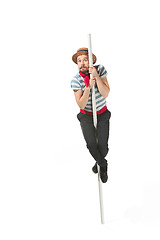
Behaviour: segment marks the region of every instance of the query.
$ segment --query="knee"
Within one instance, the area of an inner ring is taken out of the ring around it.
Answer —
[[[105,143],[98,143],[98,147],[100,152],[103,157],[105,157],[107,154],[109,150],[108,145],[108,143],[103,144]]]
[[[87,144],[87,148],[92,151],[95,151],[93,150],[97,149],[97,145],[95,141],[89,141]]]

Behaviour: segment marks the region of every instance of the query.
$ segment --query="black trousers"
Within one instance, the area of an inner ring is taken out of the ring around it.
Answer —
[[[97,129],[95,129],[93,122],[93,116],[91,115],[87,115],[80,112],[77,116],[77,117],[80,122],[81,127],[86,144],[89,151],[99,166],[104,167],[107,165],[107,162],[105,158],[109,150],[108,146],[109,132],[109,120],[111,116],[111,112],[108,110],[105,111],[105,112],[99,115],[97,115]]]

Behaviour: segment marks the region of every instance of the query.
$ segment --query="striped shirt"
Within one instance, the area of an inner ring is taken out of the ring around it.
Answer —
[[[82,94],[84,92],[86,85],[85,87],[84,79],[78,72],[75,77],[74,76],[71,82],[71,88],[74,90],[82,90]],[[95,84],[95,95],[96,107],[96,111],[99,111],[106,106],[106,102],[105,98],[101,95],[98,89],[97,84]],[[103,65],[96,65],[98,66],[93,66],[96,68],[97,72],[101,78],[105,77],[107,74],[107,72]],[[90,93],[87,105],[85,106],[84,110],[88,112],[92,112],[92,96],[91,91]]]

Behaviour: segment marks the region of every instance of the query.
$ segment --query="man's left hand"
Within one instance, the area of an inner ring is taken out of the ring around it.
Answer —
[[[92,76],[96,78],[97,77],[99,76],[97,72],[95,67],[94,66],[90,66],[89,69],[89,73],[93,75]]]

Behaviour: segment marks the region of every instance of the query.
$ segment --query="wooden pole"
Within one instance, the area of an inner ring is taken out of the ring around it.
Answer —
[[[98,167],[98,178],[99,194],[100,208],[101,220],[101,224],[104,224],[104,217],[103,200],[102,183],[100,177],[100,168],[98,164],[97,163]],[[95,86],[93,86],[92,91],[92,103],[93,119],[95,129],[97,129],[97,116],[96,109],[95,92]],[[91,38],[91,34],[88,34],[89,45],[88,47],[89,61],[89,65],[91,66],[93,65],[92,50]],[[91,74],[90,77],[92,77]],[[97,141],[98,143],[98,140]]]

